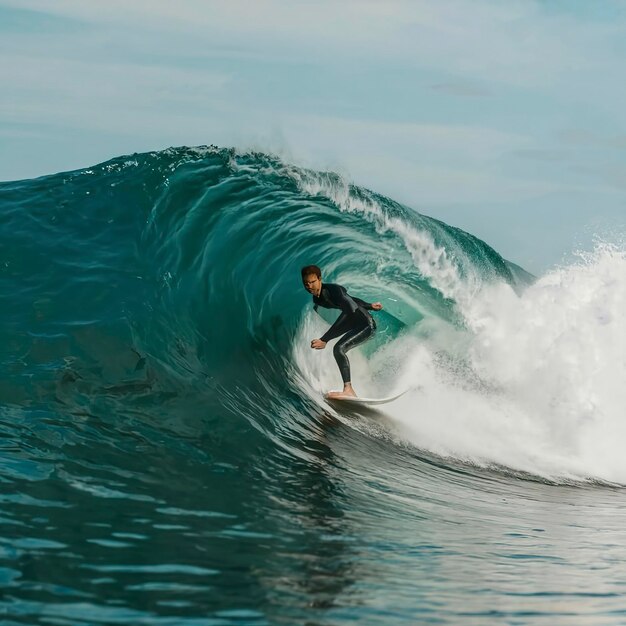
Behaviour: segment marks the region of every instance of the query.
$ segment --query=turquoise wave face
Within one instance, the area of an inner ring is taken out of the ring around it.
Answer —
[[[527,277],[474,237],[368,191],[348,186],[338,176],[295,168],[262,154],[237,154],[226,149],[178,149],[119,158],[89,169],[2,185],[2,266],[3,320],[6,403],[27,408],[39,397],[45,402],[60,394],[72,405],[84,394],[131,395],[147,398],[194,392],[219,414],[230,397],[237,416],[250,413],[237,405],[243,390],[258,394],[265,409],[249,417],[256,423],[268,421],[264,412],[277,413],[266,397],[281,393],[302,318],[310,305],[300,283],[299,267],[313,262],[323,267],[326,279],[348,284],[352,292],[367,300],[382,300],[386,310],[379,315],[378,337],[367,345],[368,354],[427,317],[463,325],[455,304],[480,283],[496,277],[517,285]]]
[[[594,510],[593,521],[607,532],[576,526],[598,552],[621,545],[610,519],[619,493],[584,487],[574,493],[509,469],[533,470],[522,461],[508,464],[513,445],[479,466],[484,450],[470,435],[500,443],[507,435],[482,419],[492,409],[502,421],[508,418],[496,376],[506,370],[490,346],[498,337],[485,331],[492,304],[510,300],[475,298],[487,286],[518,293],[534,279],[475,237],[326,173],[296,168],[270,156],[201,147],[122,157],[88,169],[0,185],[0,427],[4,437],[1,455],[0,584],[9,591],[0,609],[13,619],[38,623],[91,621],[96,613],[101,623],[194,623],[209,616],[216,624],[319,623],[413,623],[436,613],[452,624],[487,605],[502,605],[511,594],[506,584],[477,590],[471,585],[512,557],[524,580],[541,580],[534,567],[547,566],[533,541],[549,542],[554,577],[562,563],[585,591],[591,582],[586,567],[572,575],[571,540],[561,542],[554,526],[582,497]],[[361,386],[370,379],[426,385],[435,391],[410,398],[418,418],[437,416],[437,424],[406,441],[382,417],[337,415],[320,400],[337,373],[330,354],[313,354],[307,343],[334,318],[318,319],[300,282],[300,267],[312,263],[322,266],[326,280],[346,285],[355,296],[384,303],[375,338],[350,355]],[[544,588],[532,588],[519,615],[532,603],[540,616]],[[463,431],[464,409],[477,397],[472,424]],[[455,456],[439,446],[444,439],[469,452]],[[551,520],[538,521],[544,506],[558,507]],[[426,377],[424,345],[436,376]],[[399,371],[399,363],[409,362],[412,381]],[[515,351],[516,328],[504,336]],[[472,355],[479,355],[486,368],[480,372]],[[385,602],[394,610],[380,617]],[[404,358],[413,349],[418,361]]]

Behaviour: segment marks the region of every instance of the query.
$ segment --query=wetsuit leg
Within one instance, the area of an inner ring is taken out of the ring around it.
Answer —
[[[344,334],[334,346],[333,353],[341,373],[342,379],[344,383],[351,382],[351,374],[349,361],[347,357],[346,352],[367,340],[373,334],[374,328],[368,324],[354,329],[353,329]]]

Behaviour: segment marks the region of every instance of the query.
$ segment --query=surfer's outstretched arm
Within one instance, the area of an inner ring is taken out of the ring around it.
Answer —
[[[382,310],[383,306],[380,302],[369,303],[359,298],[351,296],[348,294],[345,288],[339,285],[333,285],[336,289],[333,293],[342,311],[350,313],[356,313],[359,309],[372,310]]]
[[[349,315],[344,312],[343,311],[331,326],[321,338],[321,342],[322,341],[326,343],[331,340],[345,333],[347,329],[346,327],[346,323],[349,319]]]
[[[342,312],[337,319],[321,338],[315,339],[311,342],[311,347],[315,349],[324,349],[327,342],[345,333],[349,328],[349,316]]]
[[[379,302],[370,303],[358,298],[353,298],[354,301],[358,304],[364,308],[368,310],[381,310],[384,306]]]

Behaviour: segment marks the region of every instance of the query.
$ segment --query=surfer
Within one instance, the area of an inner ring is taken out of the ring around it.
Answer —
[[[322,337],[311,341],[311,348],[319,350],[324,349],[328,341],[341,336],[340,340],[334,346],[333,353],[341,374],[344,386],[342,391],[328,393],[326,397],[341,397],[346,396],[357,397],[351,383],[350,365],[346,352],[369,339],[373,334],[376,328],[375,322],[368,310],[380,310],[384,307],[380,302],[368,303],[358,298],[350,296],[345,288],[339,284],[322,283],[321,270],[317,265],[309,265],[302,268],[301,272],[304,288],[313,295],[314,308],[317,312],[318,306],[334,309],[340,309],[341,313],[337,319]]]

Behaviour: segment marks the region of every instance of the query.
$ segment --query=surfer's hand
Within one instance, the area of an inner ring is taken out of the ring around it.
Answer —
[[[311,341],[311,348],[320,350],[325,348],[326,346],[326,342],[325,342],[320,339],[315,339]]]
[[[376,302],[372,303],[372,309],[375,310],[379,310],[383,309],[383,305],[379,302]]]

